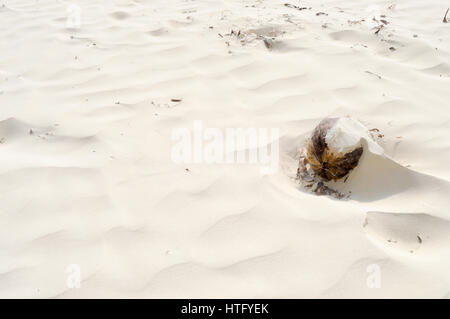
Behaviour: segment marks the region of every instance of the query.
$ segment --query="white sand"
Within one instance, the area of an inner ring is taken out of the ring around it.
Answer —
[[[0,160],[0,297],[64,298],[93,297],[214,297],[325,298],[450,297],[450,24],[441,22],[449,1],[350,1],[228,0],[76,1],[81,9],[81,28],[66,28],[68,1],[44,0],[5,0],[0,10],[2,25],[0,32]],[[367,127],[380,129],[379,143],[387,156],[364,152],[360,164],[338,190],[352,194],[348,199],[337,200],[304,192],[295,181],[299,147],[323,117],[355,116]],[[280,128],[280,168],[275,175],[262,176],[257,165],[177,164],[171,160],[171,134],[176,127],[192,128],[193,120],[202,120],[209,128],[252,127]],[[72,263],[81,269],[81,288],[69,288],[67,282]],[[375,36],[379,22],[370,20],[375,16],[388,22]],[[313,9],[299,10],[282,4],[288,3]],[[241,30],[239,37],[228,33]]]
[[[363,140],[365,140],[368,146],[368,150],[377,154],[383,154],[383,149],[376,143],[377,135],[375,136],[359,121],[350,117],[343,117],[336,119],[335,123],[328,129],[325,138],[327,147],[332,153],[341,155],[352,151],[359,147],[363,147]]]

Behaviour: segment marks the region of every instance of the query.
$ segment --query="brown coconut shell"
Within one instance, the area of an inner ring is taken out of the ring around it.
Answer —
[[[343,154],[334,154],[329,149],[325,138],[329,129],[336,123],[337,118],[329,118],[321,121],[318,126],[314,130],[307,146],[307,160],[310,165],[312,170],[320,177],[327,181],[333,180],[337,180],[347,175],[352,169],[356,167],[363,152],[363,147],[359,147],[350,152]]]

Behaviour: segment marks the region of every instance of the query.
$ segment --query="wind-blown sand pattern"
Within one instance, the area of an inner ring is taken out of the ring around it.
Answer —
[[[81,10],[81,28],[66,28],[69,1],[4,1],[0,9],[0,117],[0,298],[78,298],[82,297],[161,298],[329,298],[450,297],[450,23],[442,23],[449,1],[352,1],[228,0],[76,1]],[[335,183],[337,190],[349,195],[339,200],[330,196],[317,196],[301,188],[295,179],[300,148],[316,125],[325,117],[354,116],[370,129],[374,129],[386,156],[365,152],[346,182]],[[202,119],[208,127],[280,127],[280,167],[277,174],[262,176],[255,165],[177,164],[171,160],[171,132],[178,127],[191,128],[194,120]],[[67,266],[74,264],[81,268],[81,288],[73,289],[67,286]],[[379,288],[367,284],[369,265],[378,265],[381,275]]]

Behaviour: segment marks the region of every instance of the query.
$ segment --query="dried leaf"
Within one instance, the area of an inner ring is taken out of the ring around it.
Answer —
[[[448,8],[443,19],[443,23],[448,23],[447,15],[449,11],[450,8]]]

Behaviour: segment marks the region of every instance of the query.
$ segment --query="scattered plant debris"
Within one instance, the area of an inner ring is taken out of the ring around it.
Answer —
[[[443,19],[443,23],[448,23],[447,15],[449,11],[450,8],[448,8],[445,14]]]
[[[309,10],[307,9],[311,10],[313,8],[309,7],[310,8],[306,7],[300,7],[292,4],[286,3],[285,2],[284,6],[294,9],[296,9],[300,11],[305,10]]]
[[[270,39],[264,38],[263,42],[264,42],[265,47],[270,50],[271,48],[272,50],[273,45],[273,41]]]
[[[375,29],[377,29],[374,34],[377,35],[384,27],[384,25],[380,25]]]
[[[352,24],[360,24],[366,20],[364,19],[360,19],[362,20],[347,20],[347,23],[351,25]]]
[[[219,34],[220,37],[225,38],[227,37],[232,39],[224,42],[227,47],[231,47],[233,43],[231,40],[237,39],[241,45],[244,46],[255,41],[262,41],[266,48],[270,50],[275,46],[275,41],[279,35],[284,34],[285,32],[272,27],[264,27],[264,28],[244,30],[239,29],[235,30],[231,29],[229,33]],[[231,51],[228,52],[231,53]]]
[[[370,133],[373,138],[378,138],[380,139],[384,137],[384,136],[380,131],[378,128],[373,128],[369,130]]]
[[[339,199],[343,198],[345,195],[327,186],[321,181],[319,182],[318,182],[313,190],[313,192],[317,194],[318,195],[332,195]]]
[[[370,71],[366,71],[368,70],[364,71],[369,74],[373,75],[379,78],[380,79],[381,79],[383,78],[379,75]]]

